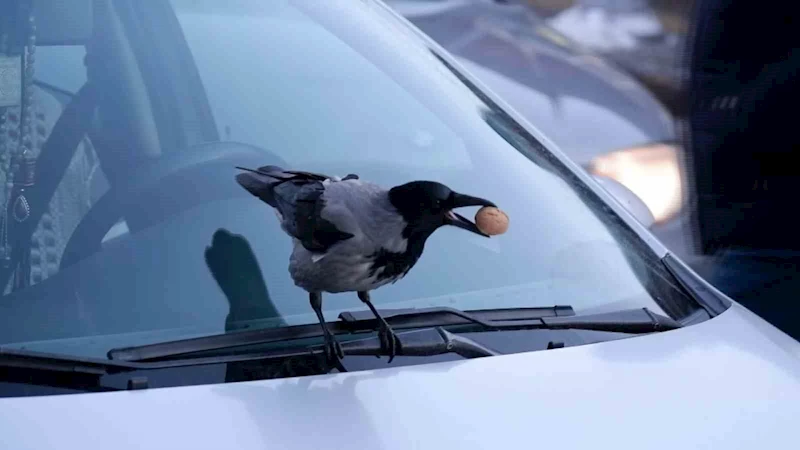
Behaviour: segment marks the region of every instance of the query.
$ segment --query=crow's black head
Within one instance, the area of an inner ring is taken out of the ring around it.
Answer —
[[[409,224],[406,234],[414,234],[418,233],[428,235],[443,225],[452,225],[488,237],[485,233],[481,232],[474,223],[453,211],[456,208],[470,206],[495,206],[491,201],[458,193],[438,182],[426,181],[413,181],[390,189],[389,198],[392,204]]]

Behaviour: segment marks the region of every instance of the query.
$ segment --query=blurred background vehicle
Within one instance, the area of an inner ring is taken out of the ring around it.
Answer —
[[[647,86],[673,113],[683,115],[686,110],[684,87],[689,72],[683,60],[693,0],[505,0],[527,5],[544,19],[548,24],[580,45],[613,62]]]
[[[386,0],[387,4],[444,47],[491,90],[498,94],[572,159],[596,176],[622,184],[644,202],[653,218],[651,231],[674,252],[690,261],[691,243],[684,228],[688,222],[684,211],[685,179],[675,117],[644,83],[582,42],[576,42],[573,38],[588,40],[584,35],[568,36],[551,25],[560,23],[553,14],[555,2],[543,0]],[[630,205],[627,198],[617,196],[623,204]],[[570,27],[560,27],[568,32]]]

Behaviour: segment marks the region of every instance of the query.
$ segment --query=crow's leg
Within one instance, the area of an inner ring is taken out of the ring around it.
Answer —
[[[383,348],[389,356],[389,364],[393,360],[401,346],[401,343],[387,322],[379,313],[370,300],[369,292],[365,291],[359,291],[358,294],[359,299],[367,305],[375,316],[379,323],[379,327],[378,334]]]
[[[315,313],[323,330],[325,342],[325,353],[327,361],[335,367],[341,372],[347,372],[340,360],[344,358],[344,353],[341,346],[338,341],[328,328],[322,313],[322,295],[318,292],[313,292],[309,294],[311,306]]]

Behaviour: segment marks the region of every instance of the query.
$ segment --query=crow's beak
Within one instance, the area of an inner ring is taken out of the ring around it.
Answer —
[[[445,224],[455,226],[467,230],[485,237],[489,237],[490,236],[479,230],[476,224],[457,213],[451,210],[445,214]],[[475,206],[490,206],[495,207],[495,204],[487,200],[481,198],[460,194],[454,193],[452,199],[452,208]]]

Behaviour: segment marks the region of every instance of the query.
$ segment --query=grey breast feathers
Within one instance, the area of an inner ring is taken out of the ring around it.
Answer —
[[[375,264],[382,248],[405,252],[406,242],[402,235],[405,224],[401,217],[390,204],[386,190],[374,184],[353,180],[328,183],[322,197],[326,206],[320,211],[323,218],[336,225],[337,229],[352,234],[352,238],[338,242],[325,253],[313,253],[302,247],[296,245],[291,257],[289,271],[296,284],[306,290],[327,292],[368,291],[392,281],[380,279]]]
[[[402,217],[390,203],[387,190],[375,184],[358,180],[351,180],[328,184],[323,197],[325,201],[325,207],[322,212],[322,216],[343,231],[354,234],[361,245],[361,251],[365,253],[375,252],[383,248],[395,252],[403,252],[406,248],[405,239],[402,235],[406,224]]]

